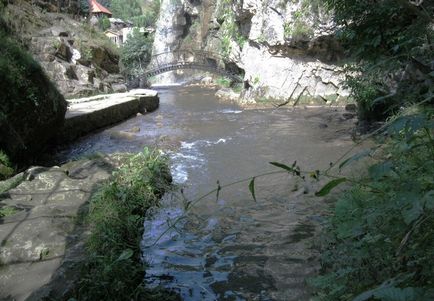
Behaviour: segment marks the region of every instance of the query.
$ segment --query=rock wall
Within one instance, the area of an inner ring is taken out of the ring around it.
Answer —
[[[15,0],[13,4],[8,5],[5,12],[6,19],[17,36],[39,62],[50,79],[55,82],[58,88],[65,97],[74,98],[88,96],[101,93],[120,92],[126,91],[124,79],[119,73],[119,58],[118,51],[102,34],[98,32],[83,19],[77,18],[73,20],[72,15],[47,12],[25,1]]]
[[[244,75],[244,90],[242,95],[243,101],[252,101],[253,99],[268,98],[294,103],[317,104],[334,104],[346,100],[348,93],[341,85],[343,74],[340,62],[343,57],[343,52],[333,36],[334,28],[331,18],[321,6],[319,1],[303,0],[182,0],[163,0],[161,15],[165,14],[164,7],[172,8],[175,1],[177,7],[175,15],[172,12],[172,19],[177,21],[176,26],[178,40],[171,43],[171,47],[203,49],[221,54],[235,63]],[[159,23],[158,31],[163,32],[173,29],[169,22]],[[155,38],[161,44],[165,40]]]
[[[1,47],[0,60],[0,112],[0,150],[4,150],[15,163],[30,162],[46,148],[48,142],[54,140],[63,124],[66,107],[66,103],[63,97],[44,73],[40,65],[13,40],[8,34],[9,30],[0,17],[0,43]]]

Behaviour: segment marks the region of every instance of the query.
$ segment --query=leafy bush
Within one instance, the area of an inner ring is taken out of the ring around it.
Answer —
[[[112,11],[113,15],[115,18],[119,18],[125,20],[129,20],[131,17],[138,16],[142,14],[142,10],[140,6],[136,0],[111,0],[110,3],[110,10]]]
[[[224,58],[228,59],[232,49],[232,41],[234,41],[241,49],[248,40],[247,37],[242,34],[238,25],[235,19],[235,13],[232,8],[233,0],[222,0],[219,14],[221,14],[219,18],[222,22],[220,30],[221,38],[221,46],[220,53]]]
[[[140,29],[134,29],[132,33],[124,44],[121,50],[121,62],[125,69],[125,74],[134,74],[132,75],[140,74],[149,62],[151,58],[152,49],[153,45],[153,35],[145,35],[138,30]]]
[[[328,226],[324,231],[325,241],[322,257],[323,274],[312,280],[311,284],[317,288],[321,300],[386,300],[402,300],[411,301],[434,300],[434,240],[434,170],[434,142],[433,135],[434,123],[431,113],[415,113],[399,117],[385,130],[388,137],[378,155],[377,162],[370,167],[367,176],[361,179],[338,199]]]
[[[11,163],[8,156],[1,150],[0,151],[0,180],[3,180],[8,178],[13,175],[14,171],[15,170],[11,167]]]
[[[160,0],[151,0],[153,1],[148,1],[144,4],[142,4],[142,15],[138,16],[131,17],[130,19],[134,24],[135,26],[140,27],[155,27],[155,25],[159,16],[160,8],[161,3]]]
[[[342,0],[326,0],[325,5],[334,12],[334,18],[339,28],[338,35],[343,45],[348,51],[348,55],[354,60],[348,74],[347,85],[352,91],[352,95],[359,104],[362,111],[361,117],[368,119],[383,119],[390,115],[402,106],[423,102],[433,102],[434,88],[434,67],[431,63],[434,59],[434,30],[433,25],[434,1],[426,1],[388,0],[382,1],[368,0],[364,1]]]
[[[99,28],[103,31],[105,31],[111,27],[111,24],[109,18],[108,18],[104,16],[104,17],[99,19],[98,24],[99,22]]]
[[[91,229],[91,235],[87,242],[87,259],[82,265],[82,275],[75,294],[79,300],[136,300],[147,293],[143,285],[144,273],[144,267],[141,258],[140,244],[143,230],[143,224],[148,208],[159,205],[159,200],[165,191],[170,188],[171,179],[166,158],[157,151],[151,151],[146,149],[141,153],[130,157],[124,165],[113,174],[113,179],[101,187],[93,197],[90,203],[89,215],[86,219]]]
[[[225,88],[229,88],[231,85],[231,80],[226,77],[219,77],[216,81],[218,85],[223,87]]]

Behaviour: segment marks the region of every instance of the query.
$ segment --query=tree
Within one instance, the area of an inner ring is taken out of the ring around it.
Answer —
[[[374,120],[384,118],[401,106],[411,103],[426,101],[432,101],[433,93],[433,67],[431,63],[434,59],[434,18],[434,1],[382,0],[363,0],[359,1],[347,0],[325,0],[325,4],[334,12],[334,19],[339,28],[338,35],[354,63],[350,65],[347,83],[352,90],[352,95],[358,103],[362,119]]]
[[[153,36],[149,35],[145,36],[136,28],[129,36],[123,46],[121,52],[121,62],[125,69],[125,74],[131,74],[135,75],[141,72],[142,69],[145,68],[147,63],[149,63],[151,57],[153,41]]]
[[[125,20],[129,20],[131,17],[140,16],[142,13],[141,7],[139,5],[136,0],[111,0],[110,7],[114,17],[119,18]]]

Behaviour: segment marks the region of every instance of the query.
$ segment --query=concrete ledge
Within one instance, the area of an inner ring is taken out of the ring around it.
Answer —
[[[145,113],[155,111],[159,106],[159,99],[157,91],[141,89],[133,90],[126,93],[120,93],[105,95],[101,95],[85,98],[70,100],[68,102],[68,109],[65,116],[65,122],[59,138],[60,142],[69,142],[91,132],[107,126],[124,120],[139,113]]]

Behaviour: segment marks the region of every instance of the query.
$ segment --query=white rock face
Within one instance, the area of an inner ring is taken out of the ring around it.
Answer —
[[[244,101],[260,98],[272,98],[278,100],[309,104],[334,104],[348,97],[349,92],[342,88],[343,72],[336,64],[340,58],[340,49],[335,40],[330,37],[334,29],[331,17],[319,6],[308,6],[306,0],[283,1],[279,0],[238,0],[229,8],[224,0],[199,1],[194,3],[184,0],[163,0],[154,46],[154,53],[169,51],[181,45],[221,53],[224,40],[229,50],[227,57],[245,72],[244,81],[249,88],[241,94]],[[227,27],[225,23],[228,18],[222,12],[229,10],[233,11],[238,37],[233,35],[227,43]],[[186,21],[186,15],[195,20],[199,20],[200,26],[194,26],[195,36],[201,36],[202,40],[192,39],[191,29]],[[158,79],[164,83],[173,83],[174,76],[167,76]],[[189,37],[191,42],[185,43]],[[185,38],[185,32],[190,32]],[[243,38],[246,42],[240,43]]]
[[[304,58],[279,57],[271,55],[266,47],[257,48],[248,45],[243,48],[241,58],[243,67],[245,71],[245,80],[252,85],[252,88],[245,93],[244,98],[266,97],[283,100],[290,98],[295,101],[303,96],[313,98],[323,98],[332,101],[339,100],[348,96],[348,91],[340,89],[343,74],[340,68],[321,63],[319,60]]]
[[[169,52],[176,49],[180,43],[181,37],[183,33],[183,29],[186,24],[186,20],[183,14],[184,12],[184,7],[182,1],[178,0],[162,0],[161,3],[160,13],[155,34],[153,49],[153,55]],[[172,84],[177,82],[174,74],[171,72],[157,76],[154,83],[163,84]],[[171,60],[170,53],[165,57],[160,57],[159,60]]]

